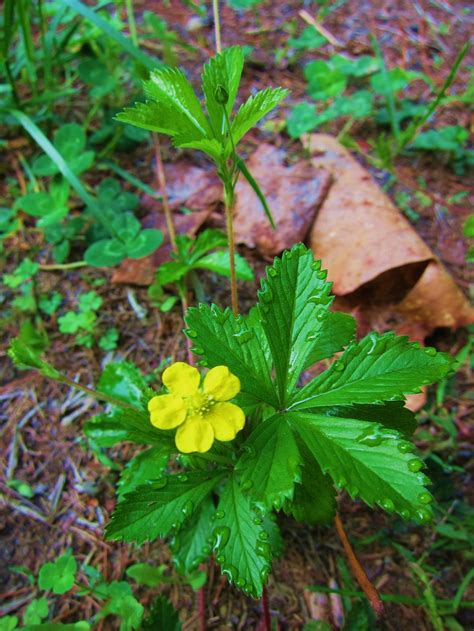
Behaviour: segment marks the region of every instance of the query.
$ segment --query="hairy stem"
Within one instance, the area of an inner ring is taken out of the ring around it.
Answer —
[[[176,233],[173,221],[173,218],[166,190],[166,179],[163,166],[159,137],[157,133],[153,133],[153,138],[155,151],[156,169],[156,173],[162,198],[163,206],[167,228],[171,244],[174,251],[177,251],[176,240]]]
[[[382,617],[384,612],[383,604],[376,589],[367,576],[363,568],[358,560],[345,532],[341,519],[338,513],[336,513],[335,522],[335,527],[342,544],[351,568],[355,576],[357,581],[364,592],[370,604],[378,617]]]
[[[225,186],[225,206],[226,226],[228,242],[230,269],[231,293],[231,303],[234,316],[237,317],[238,313],[238,299],[235,266],[235,246],[233,226],[234,193],[233,188]]]
[[[268,593],[266,586],[263,586],[262,596],[261,601],[263,613],[263,627],[265,631],[271,631],[271,618],[269,606]]]
[[[214,23],[215,33],[215,38],[216,52],[220,54],[222,50],[221,37],[220,21],[219,8],[219,0],[213,0],[212,4],[213,12]]]

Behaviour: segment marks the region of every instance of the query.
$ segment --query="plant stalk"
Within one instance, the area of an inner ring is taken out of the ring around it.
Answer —
[[[214,20],[215,38],[216,53],[221,53],[222,49],[221,36],[220,20],[219,9],[219,0],[212,0],[213,16]]]
[[[113,397],[101,392],[96,391],[92,389],[82,385],[74,381],[63,375],[59,375],[61,376],[56,379],[59,383],[63,383],[71,387],[79,390],[97,400],[105,401],[115,406],[139,412],[139,410],[133,406]]]
[[[153,133],[153,138],[155,150],[156,169],[156,173],[161,195],[167,228],[171,244],[174,251],[177,251],[176,238],[176,233],[173,221],[172,213],[169,204],[166,188],[166,179],[163,166],[159,137],[157,133]]]
[[[268,596],[268,592],[266,587],[264,584],[263,588],[261,601],[263,613],[263,621],[264,627],[263,627],[265,631],[271,631],[271,618],[269,604]]]
[[[343,526],[340,516],[336,512],[335,523],[335,527],[342,544],[352,570],[358,583],[364,592],[378,618],[382,617],[384,613],[384,607],[381,599],[376,589],[367,576],[354,551],[349,541]]]
[[[237,317],[238,313],[238,304],[237,285],[235,267],[235,246],[233,226],[234,193],[233,188],[225,186],[224,197],[225,206],[226,226],[228,242],[230,269],[231,295],[231,303],[234,316]]]
[[[127,16],[128,25],[131,39],[133,44],[138,48],[138,42],[137,31],[134,13],[133,4],[133,0],[125,0]]]

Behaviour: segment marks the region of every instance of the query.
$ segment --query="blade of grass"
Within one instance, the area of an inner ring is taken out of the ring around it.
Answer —
[[[7,109],[6,111],[17,119],[25,130],[41,148],[54,162],[61,173],[89,209],[96,219],[110,232],[110,227],[104,219],[94,197],[88,193],[83,185],[77,177],[72,171],[63,157],[41,130],[31,119],[31,118],[19,110]]]
[[[105,20],[94,12],[94,11],[79,0],[62,0],[62,3],[92,22],[96,26],[113,39],[129,54],[149,70],[155,69],[161,65],[159,61],[149,56],[134,45],[130,38],[125,37]]]
[[[414,139],[420,129],[428,120],[436,110],[443,99],[447,91],[453,82],[455,78],[460,65],[470,48],[470,43],[468,40],[464,45],[459,52],[449,73],[440,90],[435,98],[420,117],[414,119],[407,128],[401,135],[397,149],[399,151],[403,149],[406,145]]]
[[[452,613],[457,613],[460,607],[461,606],[466,606],[462,604],[462,597],[464,593],[468,587],[470,583],[474,578],[474,568],[471,569],[462,580],[460,585],[452,602],[453,609]]]
[[[239,170],[245,178],[256,194],[260,201],[264,209],[266,215],[273,229],[276,229],[275,223],[271,212],[265,197],[258,184],[250,172],[242,159],[235,154],[235,164]]]
[[[104,160],[99,166],[101,168],[103,167],[111,170],[138,189],[155,198],[161,199],[161,196],[157,194],[157,191],[147,184],[143,182],[135,176],[119,166],[112,161],[108,160]]]
[[[364,592],[356,590],[330,588],[322,585],[317,585],[306,588],[311,591],[323,593],[335,593],[346,596],[365,598]],[[391,602],[401,604],[406,604],[410,605],[423,606],[426,602],[421,598],[415,598],[401,595],[385,594],[381,594],[381,600],[385,602]],[[454,601],[442,599],[437,599],[438,605],[451,608],[445,613],[452,613],[451,609]],[[458,604],[458,608],[467,608],[474,609],[474,602],[470,601],[460,601]]]
[[[377,39],[374,35],[371,35],[371,41],[377,58],[380,64],[380,69],[385,85],[385,96],[387,107],[389,114],[392,131],[398,145],[400,134],[400,128],[396,113],[395,98],[390,79],[388,75],[387,68],[380,45]]]

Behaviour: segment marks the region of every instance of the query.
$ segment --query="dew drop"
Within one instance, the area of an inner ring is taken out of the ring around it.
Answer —
[[[347,480],[344,476],[340,477],[336,483],[339,489],[345,488],[347,484]]]
[[[242,484],[241,487],[242,491],[246,491],[252,488],[253,484],[253,482],[252,480],[248,480]]]
[[[414,449],[414,445],[408,442],[403,441],[405,442],[401,442],[397,445],[397,449],[403,454],[412,452]]]
[[[221,554],[216,557],[217,562],[220,564],[224,563],[225,561],[225,556]]]
[[[193,502],[189,500],[185,504],[182,509],[182,513],[185,518],[189,517],[193,512],[194,508]]]
[[[419,469],[422,469],[424,465],[423,461],[417,458],[416,458],[409,460],[407,464],[408,469],[412,472],[417,472],[421,470]]]
[[[360,489],[356,486],[348,486],[347,489],[352,498],[356,498],[360,493]]]
[[[406,509],[404,509],[400,511],[400,515],[401,515],[403,519],[407,520],[410,519],[411,515],[410,511]]]
[[[419,501],[423,504],[429,504],[431,503],[433,499],[431,495],[429,493],[423,492],[425,493],[420,493],[418,497]]]
[[[269,534],[265,531],[263,530],[259,533],[258,538],[262,541],[267,541],[269,538]]]
[[[326,314],[325,312],[321,310],[322,311],[318,311],[317,315],[316,313],[316,318],[318,321],[322,321],[325,318]]]
[[[236,581],[238,578],[238,571],[236,567],[232,565],[228,565],[227,567],[222,569],[222,574],[224,575],[232,582]]]
[[[216,519],[223,519],[225,516],[225,511],[221,510],[217,510],[215,514]]]
[[[317,271],[320,270],[321,266],[321,260],[316,260],[312,262],[310,267],[313,271]]]
[[[188,480],[188,476],[185,474],[179,474],[177,477],[178,481],[183,482],[189,481]]]
[[[214,549],[218,549],[224,547],[228,541],[230,536],[230,529],[226,526],[221,526],[213,529],[213,538],[214,536],[213,545]]]
[[[320,270],[316,272],[316,277],[320,280],[325,280],[327,276],[327,270]]]
[[[256,525],[261,525],[263,523],[263,519],[260,517],[254,517],[253,519],[253,523]]]
[[[386,499],[381,500],[380,505],[385,511],[390,512],[392,512],[396,509],[392,500],[388,498],[384,498]]]
[[[368,336],[368,339],[371,345],[368,351],[367,350],[367,355],[379,355],[383,353],[385,349],[386,343],[384,339],[380,338],[377,334],[373,333]]]
[[[306,340],[306,341],[310,342],[316,340],[318,337],[318,333],[312,332],[311,332],[307,335]]]
[[[437,352],[437,351],[435,348],[431,347],[426,347],[424,350],[425,354],[426,354],[431,357],[432,357],[436,356]]]
[[[270,570],[269,566],[265,566],[260,572],[260,578],[263,583],[264,583],[267,581],[270,571]]]
[[[267,272],[270,277],[274,278],[280,273],[274,267],[270,267],[269,269],[268,267],[268,272]]]
[[[205,353],[204,348],[200,347],[194,347],[190,350],[196,354],[201,355]]]
[[[238,343],[241,344],[245,343],[252,339],[254,337],[254,333],[252,331],[248,330],[244,330],[237,333],[233,334],[232,338],[235,338]]]
[[[269,558],[271,554],[271,548],[269,544],[265,542],[258,541],[255,550],[257,555],[262,557]]]
[[[186,332],[187,336],[191,338],[197,338],[198,334],[197,331],[190,329],[189,328]]]
[[[431,518],[431,514],[429,510],[423,508],[416,510],[415,515],[416,517],[419,522],[424,523],[428,522]]]
[[[345,366],[343,362],[338,360],[336,360],[333,364],[333,368],[334,370],[339,372],[343,370]]]
[[[246,583],[245,579],[241,578],[238,578],[235,582],[236,587],[239,588],[244,588],[246,584]]]

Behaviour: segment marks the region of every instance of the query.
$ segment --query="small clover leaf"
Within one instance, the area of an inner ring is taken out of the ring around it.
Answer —
[[[48,604],[48,600],[44,597],[32,600],[26,609],[23,619],[24,626],[33,625],[39,625],[43,619],[47,617],[49,612]]]
[[[70,590],[74,584],[77,567],[77,563],[74,557],[69,554],[65,554],[55,561],[44,564],[40,569],[38,583],[39,587],[44,590],[51,590],[56,594],[63,594]]]
[[[3,274],[3,282],[9,287],[13,289],[30,280],[36,274],[39,269],[39,265],[28,258],[25,258],[19,266],[10,274]]]

